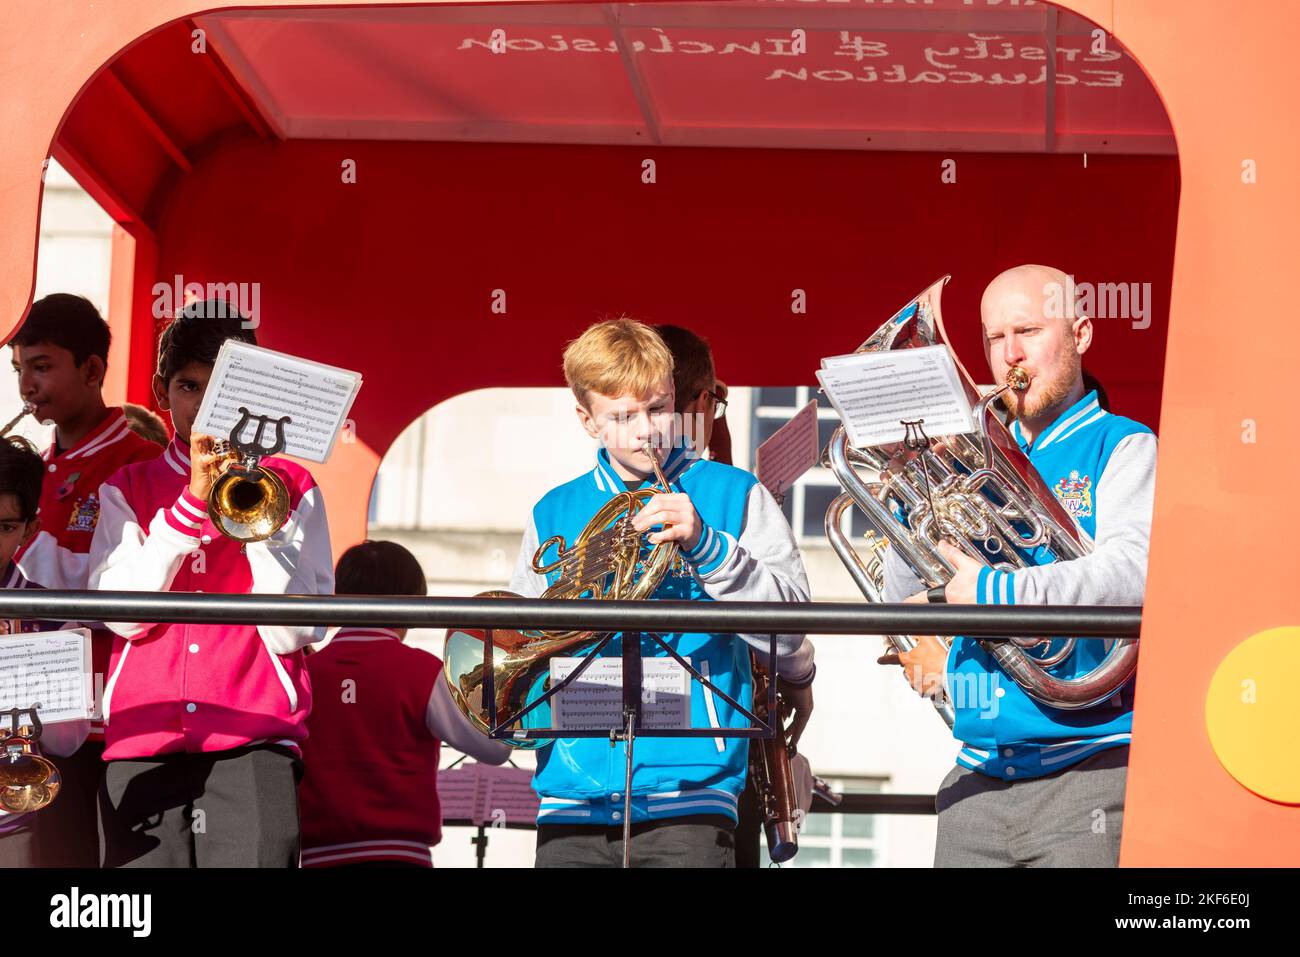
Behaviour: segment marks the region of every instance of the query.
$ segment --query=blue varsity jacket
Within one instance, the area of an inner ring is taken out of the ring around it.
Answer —
[[[704,527],[695,550],[683,553],[684,564],[667,575],[651,598],[698,601],[732,599],[808,601],[807,581],[791,531],[775,501],[752,475],[738,468],[698,458],[687,449],[676,448],[662,467],[672,490],[689,494]],[[746,783],[748,739],[707,736],[692,738],[646,736],[636,739],[633,751],[633,822],[692,815],[719,815],[736,821],[737,797]],[[611,745],[608,738],[562,738],[539,751],[534,787],[540,797],[539,824],[621,825],[624,806],[625,744]],[[560,574],[556,569],[544,579],[528,565],[538,542],[559,534],[571,545],[593,514],[613,496],[626,490],[602,448],[593,470],[548,492],[534,507],[531,526],[526,532],[510,587],[522,595],[536,596]],[[749,707],[752,701],[752,676],[748,645],[741,635],[678,633],[661,636],[683,657],[733,699]],[[747,727],[748,721],[720,696],[691,679],[690,710],[693,728]],[[780,672],[798,680],[811,673],[811,645],[801,636],[778,636]],[[646,636],[641,647],[642,657],[669,657]],[[621,655],[621,635],[604,648],[602,655]],[[548,709],[543,705],[531,727],[550,725]],[[767,649],[767,635],[752,639],[756,647]],[[553,546],[544,557],[555,558]]]
[[[1139,603],[1144,582],[1154,473],[1155,440],[1151,430],[1135,421],[1101,410],[1095,390],[1065,411],[1029,445],[1015,422],[1011,431],[1047,484],[1097,546],[1091,555],[1047,569],[1034,567],[1011,571],[984,568],[978,577],[977,600],[979,604]],[[945,669],[955,713],[954,736],[964,743],[956,760],[963,766],[1006,780],[1041,776],[1066,768],[1101,750],[1130,743],[1133,703],[1133,680],[1112,697],[1090,708],[1070,711],[1051,708],[1032,700],[974,640],[959,637],[953,642]],[[1106,643],[1082,638],[1071,655],[1048,671],[1062,678],[1075,678],[1096,666],[1105,655]],[[1025,555],[1033,566],[1043,566],[1055,561],[1049,550],[1041,547]],[[1098,527],[1098,511],[1105,511],[1104,527]]]

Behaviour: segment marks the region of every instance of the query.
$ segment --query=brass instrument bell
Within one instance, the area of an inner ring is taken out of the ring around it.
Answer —
[[[9,730],[0,730],[0,808],[11,813],[21,813],[41,810],[53,802],[61,787],[61,775],[54,763],[33,751],[33,745],[41,737],[42,725],[34,707],[30,709],[15,708],[0,713],[0,719],[7,715],[10,720]],[[20,724],[20,716],[26,710],[31,717],[31,725]]]
[[[208,497],[208,515],[220,534],[244,544],[265,540],[280,530],[288,519],[290,504],[288,489],[278,475],[258,464],[261,458],[282,452],[286,445],[284,426],[292,420],[288,415],[274,420],[264,415],[255,416],[241,406],[241,417],[231,431],[229,441],[224,444],[233,459],[213,485]],[[254,418],[259,421],[252,441],[245,443],[240,438],[245,427]],[[274,421],[275,441],[269,446],[262,445],[265,428]]]

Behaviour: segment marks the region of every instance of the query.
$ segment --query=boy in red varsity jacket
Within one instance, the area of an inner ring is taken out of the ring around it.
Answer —
[[[35,536],[40,526],[37,510],[46,466],[39,454],[23,438],[11,437],[0,442],[0,587],[7,589],[40,588],[24,577],[12,559],[16,551]],[[0,867],[29,867],[47,864],[41,852],[41,837],[54,809],[64,797],[61,792],[52,805],[38,812],[10,813],[0,807]],[[45,724],[35,748],[47,756],[63,756],[56,763],[62,769],[67,763],[66,756],[73,754],[83,745],[89,730],[89,721]],[[76,625],[24,619],[18,625],[18,633],[55,630]],[[0,622],[0,642],[12,632],[13,621],[4,620]],[[7,718],[3,728],[10,730]]]
[[[103,704],[108,764],[99,797],[105,866],[297,866],[299,850],[297,787],[311,693],[302,647],[324,637],[324,628],[259,625],[210,625],[109,622],[115,636]],[[206,513],[207,495],[222,466],[213,437],[191,432],[220,344],[230,337],[255,344],[255,335],[225,302],[193,302],[163,331],[153,385],[159,407],[170,412],[176,437],[158,460],[126,466],[100,488],[101,517],[91,547],[90,587],[98,589],[316,595],[332,592],[333,576],[328,528],[319,489],[307,469],[277,456],[261,460],[283,480],[290,494],[290,514],[283,528],[269,539],[243,547],[218,533]]]
[[[34,407],[34,419],[55,424],[54,440],[44,454],[45,472],[39,507],[40,531],[18,555],[18,564],[27,579],[49,589],[86,589],[88,553],[99,514],[98,487],[125,464],[157,458],[161,449],[130,430],[121,408],[106,406],[102,395],[111,331],[92,303],[79,296],[55,293],[36,302],[11,344],[21,398]],[[59,799],[43,813],[41,860],[50,866],[98,868],[97,792],[103,771],[103,726],[95,721],[85,745],[61,764],[63,782]],[[97,696],[102,690],[113,636],[103,627],[92,629],[92,662]]]
[[[402,643],[406,629],[375,627],[342,627],[325,648],[307,658],[315,697],[303,749],[305,772],[299,791],[302,822],[302,866],[431,867],[430,848],[441,840],[441,814],[436,782],[441,741],[487,764],[502,765],[510,754],[510,746],[483,735],[453,704],[438,657]],[[336,593],[360,595],[427,595],[425,576],[416,558],[398,543],[369,540],[346,551],[336,569]]]

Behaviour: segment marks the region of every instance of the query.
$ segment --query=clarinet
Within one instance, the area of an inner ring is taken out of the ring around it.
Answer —
[[[754,679],[754,714],[766,723],[776,722],[777,735],[770,739],[751,740],[749,752],[750,775],[755,784],[770,858],[775,863],[783,863],[793,858],[798,852],[798,808],[791,765],[791,750],[787,743],[780,715],[782,699],[777,697],[777,715],[770,720],[767,710],[770,676],[751,650],[751,661]]]

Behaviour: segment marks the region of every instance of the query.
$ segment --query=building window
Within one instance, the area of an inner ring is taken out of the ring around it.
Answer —
[[[799,853],[784,867],[821,868],[875,867],[884,865],[884,836],[886,817],[882,815],[832,813],[818,812],[825,804],[815,798],[812,812],[808,816],[799,835]],[[880,793],[884,781],[878,777],[842,777],[826,779],[835,791],[845,794]],[[767,860],[765,838],[762,860]]]
[[[786,496],[782,508],[798,538],[824,540],[824,517],[827,509],[836,496],[842,491],[831,471],[819,465],[807,471]],[[795,415],[817,393],[813,387],[754,388],[752,396],[752,445],[750,461],[754,461],[757,448]],[[839,421],[838,415],[822,396],[817,412],[819,431],[819,449],[824,451]],[[868,530],[868,523],[856,508],[850,510],[853,536],[861,536]]]

